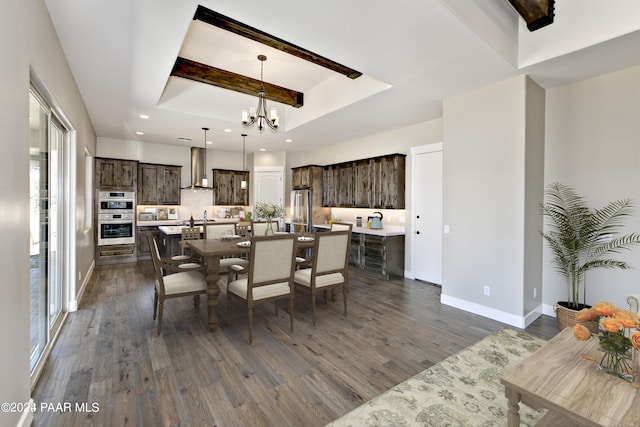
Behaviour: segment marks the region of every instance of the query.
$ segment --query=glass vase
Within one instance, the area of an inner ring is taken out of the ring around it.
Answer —
[[[618,377],[634,384],[635,373],[633,368],[635,361],[637,364],[637,356],[631,348],[627,349],[624,351],[614,351],[606,349],[602,344],[599,347],[599,354],[596,360],[596,370]]]
[[[272,221],[271,219],[267,219],[267,221],[265,231],[265,235],[274,235],[273,224],[272,226]]]

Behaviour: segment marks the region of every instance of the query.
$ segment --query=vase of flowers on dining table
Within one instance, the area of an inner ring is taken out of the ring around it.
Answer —
[[[265,235],[273,235],[274,233],[272,222],[274,218],[280,218],[284,216],[284,207],[278,203],[266,202],[258,202],[255,207],[254,212],[257,217],[265,219],[267,223],[267,226],[265,231]]]

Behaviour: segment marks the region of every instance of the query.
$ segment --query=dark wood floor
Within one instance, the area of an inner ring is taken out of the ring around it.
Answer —
[[[319,302],[317,326],[312,328],[309,296],[298,291],[296,298],[294,334],[289,333],[289,313],[282,307],[276,318],[272,304],[263,305],[254,312],[254,345],[248,345],[246,311],[240,306],[234,306],[233,326],[226,323],[226,296],[222,293],[218,309],[221,321],[217,332],[211,333],[206,326],[206,296],[198,312],[193,307],[191,297],[166,301],[162,336],[156,336],[156,325],[152,319],[153,283],[151,262],[96,267],[78,311],[69,315],[34,393],[35,404],[74,405],[70,412],[54,411],[35,413],[34,426],[126,425],[153,426],[322,426],[400,382],[506,325],[440,304],[440,287],[406,279],[387,282],[351,273],[348,317],[342,315],[341,295],[335,302]],[[555,319],[543,316],[527,329],[528,333],[548,339],[557,333]],[[76,412],[76,402],[96,411]]]

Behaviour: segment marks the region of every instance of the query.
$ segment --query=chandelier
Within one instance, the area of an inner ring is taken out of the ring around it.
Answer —
[[[266,103],[265,90],[263,76],[263,70],[264,62],[268,58],[264,55],[258,55],[257,59],[261,62],[261,68],[260,77],[261,89],[258,95],[258,105],[257,109],[252,107],[248,110],[242,110],[242,123],[245,127],[249,127],[256,123],[258,124],[258,130],[261,132],[267,125],[271,130],[276,131],[279,125],[279,119],[275,108],[268,110]],[[266,113],[270,110],[270,115],[267,119]]]

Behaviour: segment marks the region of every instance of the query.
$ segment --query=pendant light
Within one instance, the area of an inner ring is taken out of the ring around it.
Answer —
[[[245,151],[246,143],[246,138],[247,134],[240,134],[243,138],[243,164],[242,171],[245,172],[245,161],[246,155]],[[241,189],[246,190],[247,186],[247,182],[244,178],[244,174],[243,173],[243,178],[241,182]]]
[[[206,137],[208,129],[210,128],[204,127],[203,126],[204,136],[204,166],[202,183],[202,187],[208,187],[207,171],[206,166],[206,157],[207,151],[206,147],[207,141]]]
[[[273,131],[277,131],[279,124],[279,118],[276,108],[272,108],[269,110],[266,103],[266,98],[263,74],[263,69],[264,63],[268,58],[264,55],[260,55],[257,57],[261,64],[260,79],[261,88],[258,94],[258,104],[257,109],[252,107],[248,110],[243,110],[241,116],[241,121],[244,127],[250,127],[257,122],[258,126],[258,130],[261,132],[265,127],[269,127]],[[271,112],[268,118],[267,116],[267,112]]]

